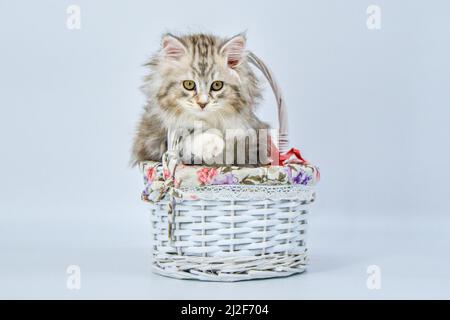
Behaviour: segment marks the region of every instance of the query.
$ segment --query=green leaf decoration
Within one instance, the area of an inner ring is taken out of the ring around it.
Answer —
[[[241,181],[242,184],[253,185],[255,184],[255,181],[248,175],[244,177]]]
[[[232,168],[230,167],[221,167],[221,173],[228,173],[232,171]]]

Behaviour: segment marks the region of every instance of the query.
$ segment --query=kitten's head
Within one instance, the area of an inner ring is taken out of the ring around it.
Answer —
[[[232,114],[246,114],[252,112],[256,101],[260,96],[258,82],[248,63],[245,48],[246,40],[244,35],[238,35],[228,39],[222,39],[212,35],[198,34],[177,37],[171,34],[166,34],[162,39],[160,52],[148,63],[152,72],[147,78],[143,88],[149,99],[156,101],[163,114],[166,118],[176,122],[185,121],[182,119],[220,119]]]

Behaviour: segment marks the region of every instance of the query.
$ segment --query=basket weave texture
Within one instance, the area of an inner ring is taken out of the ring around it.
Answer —
[[[232,281],[285,276],[304,271],[307,260],[306,240],[308,205],[314,201],[314,192],[310,188],[285,186],[215,186],[198,189],[199,200],[185,200],[177,204],[174,211],[175,219],[172,241],[168,237],[168,228],[167,199],[150,205],[154,245],[153,250],[153,269],[158,273],[176,278],[221,281]]]

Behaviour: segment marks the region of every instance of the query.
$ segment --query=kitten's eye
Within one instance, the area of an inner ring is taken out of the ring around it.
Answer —
[[[185,89],[190,91],[195,89],[195,82],[191,80],[187,80],[183,81],[183,86]]]
[[[213,91],[217,91],[221,90],[223,86],[223,82],[221,81],[214,81],[211,86],[211,88]]]

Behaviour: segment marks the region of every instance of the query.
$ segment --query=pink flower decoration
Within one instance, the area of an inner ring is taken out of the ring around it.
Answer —
[[[210,182],[217,174],[217,169],[215,168],[202,168],[198,170],[197,171],[197,175],[198,179],[202,185],[204,185]]]
[[[147,181],[150,183],[152,182],[155,176],[155,169],[152,167],[151,167],[147,169],[146,174]]]
[[[168,179],[171,175],[168,169],[164,169],[163,171],[163,175],[164,179]]]

